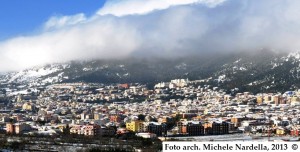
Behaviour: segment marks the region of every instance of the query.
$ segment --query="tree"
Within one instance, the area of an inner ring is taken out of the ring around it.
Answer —
[[[143,121],[145,121],[145,115],[141,114],[138,115],[138,120]]]
[[[5,89],[1,89],[0,92],[2,92],[2,94],[6,94],[6,90]]]
[[[70,133],[70,127],[68,123],[66,126],[66,127],[63,128],[63,135],[69,135]]]

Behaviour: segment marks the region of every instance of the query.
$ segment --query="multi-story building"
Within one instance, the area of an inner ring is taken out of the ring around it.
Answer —
[[[14,125],[15,129],[15,133],[18,134],[20,134],[26,131],[30,131],[31,130],[31,126],[25,123],[15,123]]]
[[[147,132],[153,133],[157,135],[158,136],[166,135],[167,133],[167,125],[165,123],[161,123],[151,122],[147,127]]]
[[[178,128],[178,132],[181,134],[183,134],[191,136],[195,136],[204,135],[205,131],[204,133],[204,127],[201,122],[189,121],[191,122],[185,121],[183,122],[178,122],[177,124]]]
[[[224,122],[225,121],[221,122],[216,122],[208,123],[204,124],[205,134],[212,135],[227,134],[229,133],[229,130],[230,126],[228,122]]]
[[[204,127],[201,122],[195,122],[197,123],[193,122],[189,122],[185,127],[186,128],[186,132],[187,132],[189,136],[195,136],[204,135]]]
[[[242,117],[232,117],[231,119],[231,123],[233,123],[235,127],[239,127],[241,124],[241,122],[245,119]]]
[[[80,135],[93,136],[98,135],[102,136],[102,130],[100,126],[95,124],[91,125],[90,124],[88,125],[75,125],[71,127],[70,132],[71,133]]]
[[[113,122],[120,122],[121,121],[121,117],[117,115],[114,115],[110,116],[110,121]]]
[[[101,135],[99,136],[103,135],[101,133],[101,127],[97,125],[86,125],[84,126],[83,127],[83,134],[87,136]]]
[[[6,132],[10,134],[16,133],[15,132],[15,128],[12,122],[8,122],[7,124],[6,122]]]
[[[25,131],[29,131],[31,130],[31,126],[25,123],[16,123],[8,122],[6,125],[6,132],[10,134],[20,134],[24,132]]]
[[[126,129],[134,132],[142,132],[144,128],[144,124],[143,121],[135,120],[137,121],[132,121],[128,123],[126,123]]]

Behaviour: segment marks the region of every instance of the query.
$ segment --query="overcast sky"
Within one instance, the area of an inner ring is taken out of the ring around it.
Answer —
[[[101,2],[93,1],[94,5],[85,6],[84,9],[70,5],[69,7],[77,8],[63,14],[64,11],[57,13],[53,6],[53,14],[50,6],[45,14],[42,16],[43,20],[29,28],[24,28],[21,30],[12,27],[8,38],[2,38],[0,44],[0,71],[7,71],[18,70],[38,65],[55,62],[63,62],[73,60],[82,60],[110,58],[121,58],[131,56],[137,56],[150,57],[154,56],[175,57],[193,54],[201,55],[202,53],[209,52],[251,51],[263,48],[278,50],[291,51],[299,50],[300,46],[300,1],[292,0],[110,0],[106,2]],[[29,21],[33,20],[37,22],[32,16],[23,15],[21,19]],[[5,34],[4,27],[0,27],[0,32]],[[95,6],[100,7],[95,10]],[[6,7],[15,7],[10,5]]]

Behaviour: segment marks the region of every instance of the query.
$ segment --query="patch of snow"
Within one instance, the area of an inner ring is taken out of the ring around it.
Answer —
[[[49,65],[51,66],[41,67],[35,67],[31,69],[23,70],[19,72],[15,73],[11,73],[10,78],[8,80],[9,83],[17,81],[16,82],[34,81],[38,80],[36,79],[53,73],[54,73],[60,70],[62,70],[56,65]]]
[[[94,69],[90,68],[85,68],[87,67],[83,68],[83,71],[92,71]]]
[[[58,68],[39,68],[41,69],[34,70],[30,70],[25,74],[29,77],[38,77],[47,75],[55,72],[58,71]]]
[[[224,73],[222,76],[221,74],[218,78],[218,82],[222,82],[225,81],[226,75]]]
[[[181,69],[186,70],[187,66],[187,64],[186,63],[182,63],[180,64],[175,66],[176,69]]]
[[[22,91],[17,91],[9,93],[9,96],[22,94],[25,95],[30,94],[31,93],[26,90],[20,90]]]
[[[50,77],[43,80],[41,81],[44,83],[54,83],[59,81],[57,80],[59,80],[57,76],[55,77]]]
[[[242,60],[240,59],[239,59],[234,62],[234,63],[238,63]]]
[[[287,58],[295,57],[293,58],[297,59],[300,59],[300,52],[293,52],[289,54],[288,54]],[[289,60],[287,59],[286,59],[287,61]]]
[[[244,67],[240,67],[239,70],[244,71],[248,70]]]
[[[106,65],[104,65],[99,68],[101,69],[106,69],[110,66]]]

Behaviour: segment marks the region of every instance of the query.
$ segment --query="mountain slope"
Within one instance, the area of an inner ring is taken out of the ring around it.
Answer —
[[[14,72],[6,74],[0,76],[0,82],[3,84],[11,83],[23,85],[44,85],[53,83],[70,82],[83,82],[118,83],[142,82],[143,83],[155,83],[163,81],[169,81],[178,78],[188,78],[194,80],[212,78],[208,83],[228,89],[232,89],[237,88],[241,91],[264,92],[270,91],[274,92],[300,88],[300,66],[300,53],[275,53],[271,51],[263,50],[258,52],[250,53],[241,52],[237,53],[217,54],[172,59],[158,58],[149,59],[131,58],[120,60],[105,60],[83,61],[78,62],[74,61],[62,64],[52,64],[36,67],[18,72]]]

